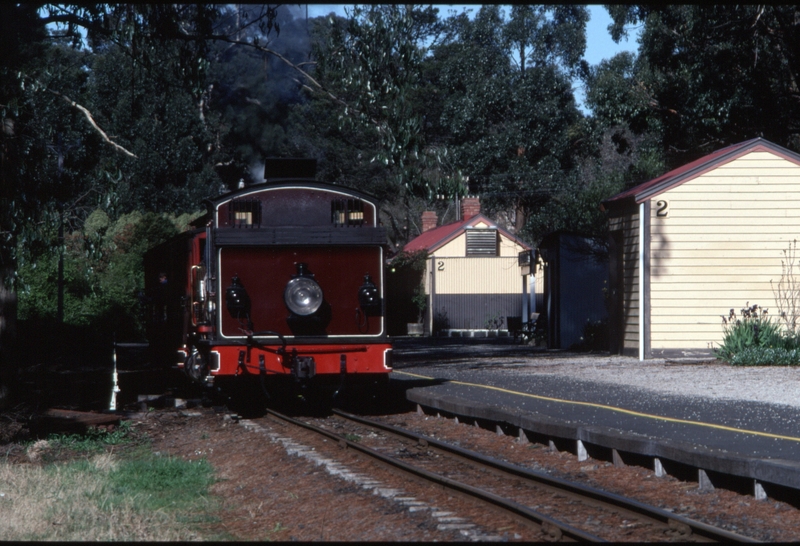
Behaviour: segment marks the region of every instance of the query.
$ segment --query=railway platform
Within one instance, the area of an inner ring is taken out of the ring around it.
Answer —
[[[658,475],[668,475],[697,482],[701,489],[720,487],[754,495],[758,499],[772,498],[797,502],[800,491],[800,368],[734,368],[713,360],[652,360],[641,362],[636,358],[595,354],[569,353],[510,343],[506,340],[483,341],[440,338],[396,339],[393,384],[405,391],[408,400],[430,411],[452,415],[531,440],[547,443],[554,449],[571,451],[580,459],[592,458],[609,460],[618,465],[631,464],[650,467]]]

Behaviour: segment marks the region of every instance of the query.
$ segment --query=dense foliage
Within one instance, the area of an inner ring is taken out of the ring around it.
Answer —
[[[63,259],[63,321],[68,324],[90,327],[96,332],[110,334],[115,333],[121,339],[135,339],[143,336],[142,325],[139,320],[140,306],[138,295],[143,287],[143,255],[151,247],[186,229],[194,215],[185,214],[178,217],[136,211],[121,215],[113,222],[103,209],[96,209],[87,217],[82,229],[66,234],[64,247],[44,249],[39,253],[21,250],[18,267],[20,277],[26,282],[19,292],[19,315],[21,319],[34,319],[55,321],[57,315],[59,259]]]
[[[796,76],[800,67],[800,28],[797,24],[799,11],[797,5],[734,5],[730,4],[658,5],[616,5],[608,9],[614,20],[612,36],[618,39],[625,35],[627,25],[642,25],[638,57],[618,62],[616,82],[606,74],[603,94],[596,94],[594,108],[598,115],[627,124],[637,133],[652,132],[671,166],[677,166],[729,144],[760,136],[794,150],[800,150],[798,117],[800,113]]]

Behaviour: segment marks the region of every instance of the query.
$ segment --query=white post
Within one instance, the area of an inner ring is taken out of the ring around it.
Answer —
[[[533,269],[535,266],[535,262],[532,266],[532,273],[528,277],[528,305],[529,313],[533,313],[537,312],[536,305],[536,285],[535,274],[533,273]]]
[[[109,410],[116,411],[117,407],[117,394],[121,391],[118,385],[117,361],[116,348],[116,344],[114,344],[113,353],[113,372],[112,376],[113,380],[113,384]]]
[[[589,458],[588,453],[583,442],[581,440],[577,440],[577,457],[579,462],[585,461]]]
[[[528,285],[528,275],[522,275],[522,315],[521,319],[523,324],[527,323],[529,315],[529,308]]]
[[[705,470],[701,469],[698,469],[698,481],[699,489],[703,491],[710,491],[715,489],[715,488],[708,476]]]
[[[756,480],[754,480],[754,495],[756,499],[760,501],[767,500],[767,495],[764,489],[762,484]]]
[[[638,301],[639,308],[638,313],[638,330],[639,360],[644,361],[644,347],[645,343],[644,334],[645,330],[644,325],[645,318],[644,313],[644,268],[645,244],[646,245],[644,228],[645,222],[644,218],[645,210],[644,203],[640,203],[639,208],[638,251],[638,272],[639,276],[638,283],[639,300]]]

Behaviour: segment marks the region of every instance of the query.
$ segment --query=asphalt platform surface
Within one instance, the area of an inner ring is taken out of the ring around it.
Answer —
[[[442,338],[396,338],[392,379],[405,387],[409,400],[456,413],[450,408],[479,408],[472,416],[504,415],[509,422],[548,424],[578,439],[606,438],[598,442],[619,450],[632,445],[631,451],[669,458],[677,449],[681,455],[673,458],[684,463],[800,488],[800,399],[793,403],[793,390],[778,404],[769,398],[770,384],[760,384],[759,378],[800,389],[800,370],[794,368],[770,369],[735,369],[716,361],[662,361],[659,371],[668,365],[677,369],[676,380],[665,381],[655,374],[648,381],[651,366],[643,365],[635,358],[597,354],[570,353],[511,343],[511,339],[473,340]],[[724,375],[747,373],[749,392],[761,392],[758,398],[725,386]],[[715,396],[703,395],[715,386]],[[680,388],[681,377],[685,382],[685,389]]]

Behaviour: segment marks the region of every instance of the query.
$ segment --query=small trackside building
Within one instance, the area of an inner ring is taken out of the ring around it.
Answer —
[[[425,291],[428,296],[428,308],[425,320],[425,331],[447,335],[472,335],[481,330],[507,330],[507,316],[521,317],[527,290],[519,261],[519,252],[532,250],[530,246],[480,213],[480,200],[470,196],[461,201],[461,220],[438,227],[435,212],[427,211],[422,214],[423,232],[405,245],[404,250],[410,252],[427,250],[428,259],[424,277]]]
[[[557,231],[546,235],[539,244],[538,255],[543,265],[537,279],[541,278],[542,305],[537,302],[537,309],[544,317],[547,335],[547,347],[551,349],[568,349],[588,343],[592,335],[607,319],[606,293],[608,286],[608,261],[602,245],[592,239],[564,231]]]
[[[800,155],[761,138],[755,138],[717,151],[605,200],[600,207],[609,214],[610,245],[609,264],[611,352],[636,356],[641,360],[654,357],[711,356],[723,337],[721,316],[755,303],[778,315],[771,280],[776,284],[781,279],[783,253],[800,233]]]

